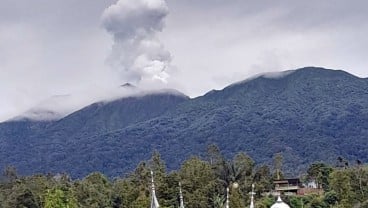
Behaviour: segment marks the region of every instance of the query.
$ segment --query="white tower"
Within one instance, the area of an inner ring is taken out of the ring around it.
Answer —
[[[152,184],[151,189],[151,204],[150,208],[159,208],[159,204],[155,194],[155,188],[154,184],[153,171],[151,171],[151,180]]]
[[[185,208],[184,205],[182,191],[181,187],[181,183],[179,181],[179,191],[180,203],[180,207],[178,208]]]
[[[251,194],[251,197],[250,208],[254,208],[254,194],[255,196],[254,188],[254,184],[252,184],[252,190],[250,194]]]
[[[226,201],[225,208],[229,208],[229,188],[227,188],[226,191]]]

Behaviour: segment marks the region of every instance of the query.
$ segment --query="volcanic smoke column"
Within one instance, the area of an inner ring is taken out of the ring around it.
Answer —
[[[116,4],[112,5],[105,10],[102,16],[102,25],[107,31],[113,35],[114,41],[111,54],[107,61],[118,71],[122,81],[139,83],[146,82],[158,81],[166,83],[169,76],[168,72],[171,60],[171,55],[164,47],[157,37],[157,33],[162,31],[164,24],[164,20],[169,11],[167,6],[165,0],[119,0]]]

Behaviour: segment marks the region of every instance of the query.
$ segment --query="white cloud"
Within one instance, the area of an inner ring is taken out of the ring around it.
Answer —
[[[112,5],[105,10],[102,16],[102,23],[106,30],[113,35],[114,43],[111,55],[108,60],[112,67],[118,71],[122,80],[126,82],[133,82],[140,85],[149,82],[159,81],[165,83],[169,77],[168,71],[170,67],[171,56],[157,36],[157,33],[163,30],[165,17],[168,15],[168,8],[164,0],[119,0],[116,4]]]
[[[0,10],[0,121],[17,115],[51,96],[61,94],[77,94],[83,92],[88,98],[99,99],[100,89],[105,92],[127,81],[135,80],[140,82],[145,88],[154,89],[166,87],[173,87],[193,97],[204,93],[214,88],[219,89],[233,83],[263,72],[287,70],[311,65],[344,70],[363,77],[368,77],[368,42],[367,1],[361,0],[350,2],[345,0],[305,1],[283,0],[279,1],[269,0],[252,1],[244,0],[227,1],[219,0],[187,0],[183,1],[169,0],[108,0],[92,2],[88,0],[16,0],[2,0]],[[79,98],[71,103],[77,104],[86,99]]]
[[[368,15],[364,10],[367,5],[366,1],[357,1],[353,4],[343,1],[318,1],[298,2],[285,0],[281,1],[236,1],[226,2],[219,0],[207,0],[201,1],[190,0],[186,1],[169,1],[170,13],[167,23],[167,27],[162,36],[166,46],[173,54],[173,63],[181,69],[179,74],[180,78],[171,76],[171,79],[176,80],[182,84],[184,91],[192,96],[200,95],[213,88],[220,89],[229,84],[263,72],[288,70],[306,66],[319,66],[329,68],[342,69],[359,76],[368,76],[366,68],[368,61],[365,57],[368,53],[367,45],[368,39],[362,35],[368,33],[368,23],[361,20]],[[187,80],[191,80],[189,85]]]

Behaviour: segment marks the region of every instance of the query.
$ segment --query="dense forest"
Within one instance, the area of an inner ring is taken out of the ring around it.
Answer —
[[[8,166],[3,172],[0,182],[0,208],[41,208],[72,208],[76,207],[95,208],[140,208],[149,207],[150,199],[150,188],[151,184],[150,171],[154,171],[157,198],[162,208],[179,207],[179,181],[182,185],[185,208],[223,208],[226,198],[225,188],[230,187],[230,208],[243,208],[249,206],[250,200],[251,184],[255,184],[255,203],[257,208],[269,208],[275,201],[275,197],[267,194],[274,189],[273,180],[278,176],[283,178],[283,164],[284,156],[280,153],[274,155],[271,165],[263,165],[255,164],[254,160],[244,152],[238,152],[231,161],[226,159],[216,145],[209,145],[204,157],[193,156],[184,161],[179,170],[167,172],[164,162],[158,152],[154,151],[150,159],[139,163],[134,171],[126,175],[114,178],[109,178],[98,172],[91,173],[82,179],[73,179],[65,173],[53,174],[38,174],[30,176],[18,176],[15,167]],[[368,207],[368,167],[358,160],[351,164],[342,157],[337,157],[335,165],[330,165],[320,162],[316,162],[310,165],[307,172],[300,177],[303,182],[314,181],[323,189],[322,193],[297,196],[282,196],[283,200],[293,208],[331,208]],[[240,186],[233,186],[235,182]]]
[[[339,155],[351,161],[368,161],[368,79],[357,77],[342,71],[311,67],[283,72],[276,77],[265,75],[231,85],[221,90],[215,90],[196,98],[189,98],[179,93],[159,92],[141,96],[125,97],[109,102],[98,102],[75,112],[59,120],[51,121],[16,120],[0,123],[0,170],[12,164],[21,175],[32,175],[36,173],[66,172],[73,178],[82,178],[94,171],[98,171],[110,178],[132,172],[140,161],[149,159],[152,150],[157,149],[165,162],[169,171],[179,169],[182,163],[192,155],[202,155],[208,145],[214,143],[220,147],[226,158],[234,158],[234,153],[242,151],[252,157],[257,164],[270,164],[275,153],[284,152],[284,173],[288,175],[297,175],[306,171],[309,165],[316,160],[332,164]]]

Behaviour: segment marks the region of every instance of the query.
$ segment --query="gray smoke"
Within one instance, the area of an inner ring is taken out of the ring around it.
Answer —
[[[116,4],[112,5],[105,10],[102,16],[102,23],[105,29],[113,35],[114,41],[111,54],[107,61],[118,71],[121,81],[128,82],[142,83],[147,82],[161,82],[166,83],[169,76],[168,72],[171,60],[171,55],[165,48],[156,35],[164,29],[164,20],[168,13],[168,8],[164,0],[119,0]]]

